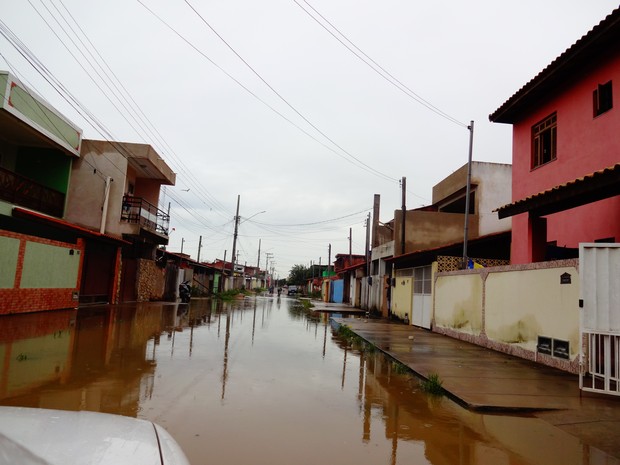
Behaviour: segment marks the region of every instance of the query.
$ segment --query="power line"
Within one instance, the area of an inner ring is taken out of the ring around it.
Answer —
[[[385,80],[409,97],[436,114],[453,123],[464,128],[468,128],[468,125],[454,118],[423,98],[395,77],[363,51],[343,34],[340,30],[309,3],[305,0],[302,1],[310,8],[326,23],[335,31],[338,33],[339,37],[322,23],[297,0],[293,0],[304,12],[331,35],[348,50],[359,59]]]

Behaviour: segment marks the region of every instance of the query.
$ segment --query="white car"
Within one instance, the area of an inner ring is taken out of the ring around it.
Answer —
[[[80,412],[16,407],[0,407],[0,464],[43,465],[189,465],[187,458],[175,440],[160,426],[149,421],[116,415],[84,411]]]

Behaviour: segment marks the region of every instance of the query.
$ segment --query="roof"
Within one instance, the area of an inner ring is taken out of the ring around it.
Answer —
[[[513,123],[531,106],[537,104],[542,98],[546,98],[549,93],[565,86],[567,79],[573,78],[577,74],[581,74],[588,64],[606,59],[610,53],[618,54],[620,39],[620,7],[611,13],[554,60],[537,75],[520,89],[494,112],[489,116],[490,122]]]
[[[614,165],[549,189],[505,205],[495,210],[498,214],[499,219],[505,218],[527,212],[535,216],[542,216],[573,208],[620,194],[620,163]]]

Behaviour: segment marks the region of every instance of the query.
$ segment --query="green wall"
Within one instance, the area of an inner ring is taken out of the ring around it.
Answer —
[[[35,181],[42,185],[46,186],[65,194],[67,193],[71,164],[71,159],[67,156],[58,151],[51,149],[26,148],[19,149],[15,170],[19,174]]]
[[[21,288],[45,288],[72,289],[77,287],[78,277],[78,273],[81,255],[79,250],[33,242],[28,242],[26,246],[21,283]],[[70,254],[70,250],[74,250],[73,255]]]
[[[15,238],[0,236],[0,255],[2,258],[0,261],[0,288],[14,288],[15,276],[18,260],[20,241]]]

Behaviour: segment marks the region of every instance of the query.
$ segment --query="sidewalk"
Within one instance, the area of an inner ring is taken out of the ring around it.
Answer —
[[[379,349],[410,368],[421,377],[437,373],[448,396],[470,410],[516,413],[528,412],[579,438],[584,443],[593,446],[616,458],[620,458],[620,397],[594,395],[580,392],[577,376],[552,368],[435,333],[407,325],[378,320],[332,318],[336,324],[344,324],[361,337]]]

